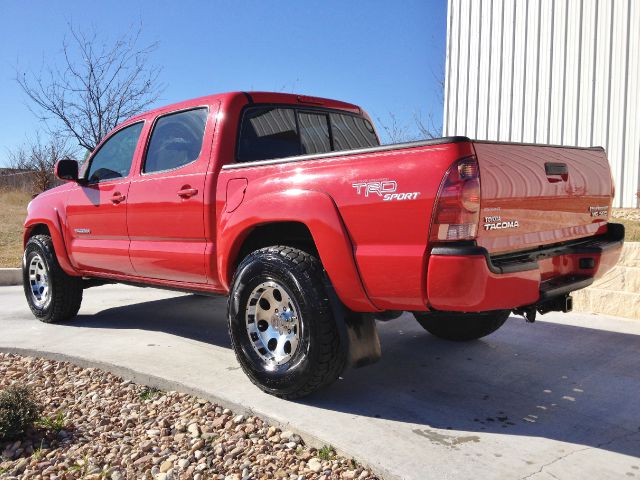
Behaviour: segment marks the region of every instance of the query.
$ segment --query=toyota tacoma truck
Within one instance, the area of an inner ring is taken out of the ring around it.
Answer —
[[[410,311],[423,328],[437,337],[458,342],[477,339],[500,329],[512,312],[533,321],[537,313],[571,310],[571,292],[587,286],[617,263],[624,238],[623,226],[608,222],[614,189],[604,149],[489,142],[453,137],[382,146],[367,114],[357,105],[321,98],[281,93],[239,92],[204,97],[168,106],[131,118],[110,132],[81,167],[73,160],[60,160],[54,172],[65,184],[37,196],[29,205],[24,231],[24,291],[33,314],[44,322],[64,322],[78,314],[85,287],[116,282],[228,297],[228,328],[236,357],[249,378],[264,391],[285,398],[299,398],[335,381],[347,365],[364,365],[381,356],[375,320],[390,320]]]

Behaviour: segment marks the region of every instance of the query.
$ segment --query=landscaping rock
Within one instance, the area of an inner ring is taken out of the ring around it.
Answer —
[[[176,392],[162,392],[132,383],[97,369],[84,369],[67,363],[0,353],[0,390],[14,383],[26,384],[38,393],[39,399],[45,407],[44,415],[53,418],[61,411],[65,422],[58,431],[32,430],[22,439],[0,443],[0,479],[103,479],[120,480],[139,478],[166,480],[191,479],[239,480],[275,478],[290,480],[350,479],[373,480],[378,478],[362,467],[354,468],[350,461],[339,457],[323,463],[317,456],[318,450],[306,447],[299,435],[270,426],[258,417],[235,414],[230,410],[202,399]]]

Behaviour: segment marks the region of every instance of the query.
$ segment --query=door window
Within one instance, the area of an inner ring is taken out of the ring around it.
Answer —
[[[135,124],[125,127],[114,134],[103,144],[95,155],[91,158],[85,178],[91,183],[120,178],[128,176],[131,166],[134,154],[140,135],[143,125],[143,121]]]
[[[170,114],[161,117],[157,120],[150,139],[143,170],[144,173],[149,173],[176,169],[191,163],[198,159],[202,146],[208,110],[206,107]]]

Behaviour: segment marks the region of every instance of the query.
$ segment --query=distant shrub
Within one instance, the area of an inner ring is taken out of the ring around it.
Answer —
[[[36,400],[31,389],[27,386],[14,384],[0,392],[0,440],[7,440],[16,438],[25,433],[40,417],[42,411],[42,407]]]

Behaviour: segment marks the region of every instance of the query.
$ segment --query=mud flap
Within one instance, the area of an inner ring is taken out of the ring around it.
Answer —
[[[325,273],[325,287],[340,334],[341,348],[348,350],[347,355],[349,366],[357,368],[377,362],[381,356],[381,346],[375,322],[375,318],[372,314],[352,312],[345,307],[337,296],[328,278]]]

